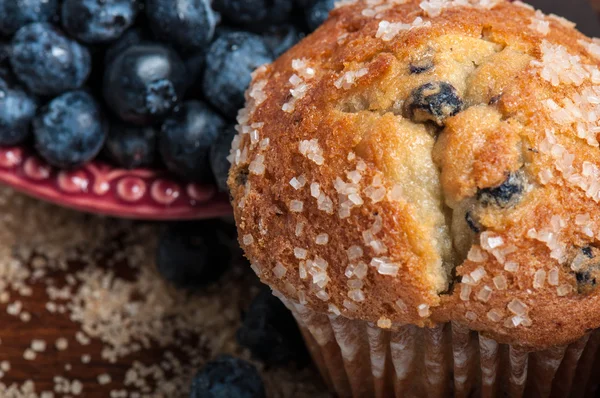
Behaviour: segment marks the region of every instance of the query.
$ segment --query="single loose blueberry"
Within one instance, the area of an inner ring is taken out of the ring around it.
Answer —
[[[306,15],[306,21],[308,28],[312,31],[316,30],[321,24],[323,24],[328,17],[329,13],[334,7],[335,0],[317,0],[307,7],[305,11]]]
[[[105,151],[107,155],[117,166],[129,169],[140,167],[147,167],[154,163],[156,151],[157,132],[155,127],[151,126],[142,127],[127,125],[116,121],[111,124],[105,145]]]
[[[64,94],[50,101],[39,113],[33,121],[33,129],[35,141],[35,146],[39,154],[51,164],[63,168],[70,168],[80,166],[94,158],[103,146],[107,131],[106,124],[99,105],[90,94],[84,91],[72,91]]]
[[[229,235],[231,226],[217,220],[206,220],[204,221],[169,223],[164,224],[161,228],[156,259],[158,270],[164,278],[178,287],[188,289],[203,287],[218,280],[230,266],[232,258],[231,239]]]
[[[192,382],[190,398],[266,398],[263,382],[255,366],[243,360],[226,355],[222,355],[214,360],[207,363],[203,369],[197,373]]]
[[[13,35],[17,30],[26,25],[35,22],[56,22],[58,19],[58,0],[0,0],[0,33],[7,35]]]
[[[500,185],[496,187],[480,189],[477,193],[477,200],[485,206],[493,205],[504,208],[514,205],[520,200],[522,195],[525,190],[526,182],[523,172],[522,171],[509,173],[507,179]]]
[[[209,0],[146,0],[146,14],[150,22],[150,26],[157,38],[171,43],[176,47],[183,50],[195,52],[204,49],[210,42],[213,36],[217,20],[217,16],[212,9]]]
[[[224,121],[220,116],[205,104],[199,101],[191,100],[184,103],[162,123],[159,141],[159,148],[164,163],[168,169],[186,180],[201,182],[208,182],[212,177],[209,161],[210,148],[224,126]]]
[[[203,81],[204,97],[226,116],[233,119],[244,103],[244,93],[251,81],[251,74],[256,68],[273,60],[272,54],[265,42],[260,36],[244,32],[232,32],[221,36],[214,41],[208,50]]]
[[[32,92],[36,94],[50,96],[56,95],[79,88],[84,84],[91,70],[91,57],[89,51],[83,46],[66,36],[60,31],[48,23],[33,23],[22,28],[13,37],[12,44],[11,65],[15,74],[26,86]]]
[[[416,122],[420,122],[431,121],[440,126],[444,125],[445,119],[458,113],[463,109],[463,102],[459,96],[457,91],[451,84],[444,82],[431,82],[423,85],[413,90],[407,102],[407,109],[409,118]]]
[[[137,27],[132,27],[126,31],[120,36],[118,40],[111,44],[107,49],[104,55],[104,65],[108,65],[112,63],[114,59],[128,48],[134,45],[139,44],[147,40],[147,36],[141,28]]]
[[[213,7],[225,17],[229,21],[249,27],[259,29],[269,24],[275,24],[284,22],[289,18],[293,7],[293,0],[213,0]]]
[[[184,63],[174,51],[167,47],[159,44],[141,43],[127,48],[110,63],[106,68],[104,76],[104,98],[109,107],[124,121],[139,125],[147,125],[159,121],[165,116],[176,106],[183,96],[188,85],[186,69]]]
[[[232,141],[237,132],[231,124],[224,129],[213,143],[210,150],[210,164],[215,180],[220,191],[224,192],[228,192],[228,187],[227,182],[229,169],[231,164],[227,158],[229,156],[231,147]]]
[[[63,0],[61,12],[63,26],[68,33],[81,41],[89,43],[103,43],[115,40],[121,36],[125,30],[133,24],[139,7],[136,0]]]
[[[278,57],[301,40],[305,35],[292,24],[283,24],[281,25],[270,25],[261,35],[275,56]]]
[[[37,102],[35,98],[29,94],[21,87],[15,84],[11,84],[0,76],[0,145],[15,145],[21,143],[29,136],[30,128],[30,124],[35,115],[37,108]]]
[[[249,349],[254,356],[269,365],[283,365],[293,360],[304,362],[307,358],[307,352],[298,327],[292,315],[279,299],[272,295],[269,289],[265,288],[252,302],[244,315],[242,325],[237,332],[237,340],[240,345]]]

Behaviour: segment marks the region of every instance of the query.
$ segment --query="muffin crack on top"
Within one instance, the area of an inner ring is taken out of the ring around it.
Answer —
[[[596,288],[600,230],[600,175],[598,134],[600,130],[600,40],[584,37],[568,20],[539,12],[524,3],[499,0],[370,0],[340,2],[325,24],[271,64],[259,67],[246,94],[246,107],[238,113],[238,134],[232,143],[229,184],[241,243],[255,271],[288,305],[351,318],[368,320],[385,329],[409,323],[425,327],[453,320],[505,343],[515,342],[537,348],[573,341],[600,324],[600,296]]]

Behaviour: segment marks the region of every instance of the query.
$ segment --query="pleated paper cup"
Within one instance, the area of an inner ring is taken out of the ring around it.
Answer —
[[[592,331],[571,344],[535,352],[527,351],[517,346],[500,344],[484,335],[453,322],[423,329],[413,325],[396,325],[391,329],[382,329],[369,322],[315,312],[303,306],[283,299],[297,321],[313,359],[328,387],[340,397],[559,397],[595,397],[600,381],[600,330]]]

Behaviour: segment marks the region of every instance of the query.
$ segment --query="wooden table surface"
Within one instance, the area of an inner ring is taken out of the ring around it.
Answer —
[[[155,271],[154,260],[156,230],[154,225],[140,224],[81,214],[29,199],[0,187],[0,377],[0,397],[188,397],[190,376],[209,359],[221,353],[230,353],[249,360],[249,354],[235,343],[235,334],[240,322],[240,315],[257,289],[255,276],[244,267],[237,265],[218,283],[194,295],[177,290],[163,281]],[[327,397],[323,386],[313,368],[296,369],[288,368],[265,369],[260,363],[255,362],[260,369],[270,397]],[[55,344],[60,338],[68,341],[68,349],[58,349]]]

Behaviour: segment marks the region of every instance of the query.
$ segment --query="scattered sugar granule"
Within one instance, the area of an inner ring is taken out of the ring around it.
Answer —
[[[304,175],[300,175],[300,176],[292,178],[289,183],[295,190],[298,190],[305,186],[306,182],[306,177],[305,179]]]
[[[527,312],[527,307],[521,300],[517,299],[513,299],[507,306],[508,310],[510,311],[516,315],[525,315]]]
[[[315,239],[315,243],[318,245],[326,245],[329,241],[329,235],[326,233],[322,233],[318,235],[317,235]]]
[[[34,339],[36,340],[32,340],[30,348],[34,351],[39,352],[44,352],[46,349],[46,343],[44,340],[38,339]]]
[[[287,272],[287,268],[286,268],[279,262],[278,261],[276,265],[273,269],[273,272],[275,276],[279,279],[281,279],[285,276]]]
[[[538,9],[535,14],[531,19],[531,23],[529,26],[529,28],[545,36],[550,32],[550,23],[546,19],[544,14]]]
[[[56,349],[60,351],[63,351],[67,349],[68,347],[68,340],[65,338],[60,338],[56,340],[55,345]]]
[[[572,287],[569,285],[564,284],[564,285],[559,286],[557,289],[557,295],[561,297],[564,296],[568,295],[572,291]]]
[[[244,245],[248,246],[253,244],[254,243],[254,239],[252,235],[250,234],[245,234],[243,237],[242,241]]]
[[[536,271],[534,275],[533,286],[535,289],[539,289],[543,288],[545,279],[546,277],[546,271],[542,269],[540,269]]]
[[[591,41],[583,40],[578,40],[578,43],[584,47],[592,56],[599,60],[600,60],[600,39],[596,38]]]
[[[343,302],[343,306],[350,311],[355,312],[356,310],[357,312],[359,308],[356,304],[349,300],[345,299]]]
[[[296,224],[295,231],[295,236],[298,237],[302,236],[304,227],[304,222],[299,222]]]
[[[341,312],[337,306],[329,302],[328,307],[329,312],[330,312],[337,316],[341,315]]]
[[[507,287],[507,281],[505,276],[501,275],[494,277],[493,280],[494,286],[499,290],[505,290]]]
[[[477,320],[477,315],[476,313],[471,311],[467,311],[465,314],[465,318],[468,320],[473,321]]]
[[[290,211],[298,213],[302,212],[304,208],[304,204],[302,201],[296,200],[291,200],[289,205]]]
[[[425,304],[419,304],[417,308],[418,315],[423,318],[424,317],[426,317],[430,315],[430,309],[429,305]]]
[[[24,351],[23,356],[23,358],[27,360],[32,361],[36,359],[36,352],[29,348],[28,348]]]
[[[477,295],[477,299],[482,302],[484,302],[484,303],[489,301],[493,292],[493,291],[489,286],[485,285],[480,290]]]
[[[377,322],[377,326],[380,328],[384,329],[388,329],[391,328],[392,324],[391,320],[385,317],[380,317]]]
[[[487,251],[490,251],[494,249],[503,245],[504,241],[502,237],[497,235],[494,232],[486,231],[480,234],[480,244],[483,249]]]
[[[502,312],[496,309],[491,309],[487,314],[487,318],[491,320],[493,322],[498,322],[503,319],[501,318],[503,317]]]
[[[395,303],[397,307],[399,310],[404,312],[408,311],[408,307],[402,299],[397,299]]]
[[[356,71],[350,71],[346,72],[338,79],[334,82],[334,86],[339,89],[343,88],[345,90],[349,90],[356,82],[360,78],[364,76],[368,73],[368,68],[362,68]]]

